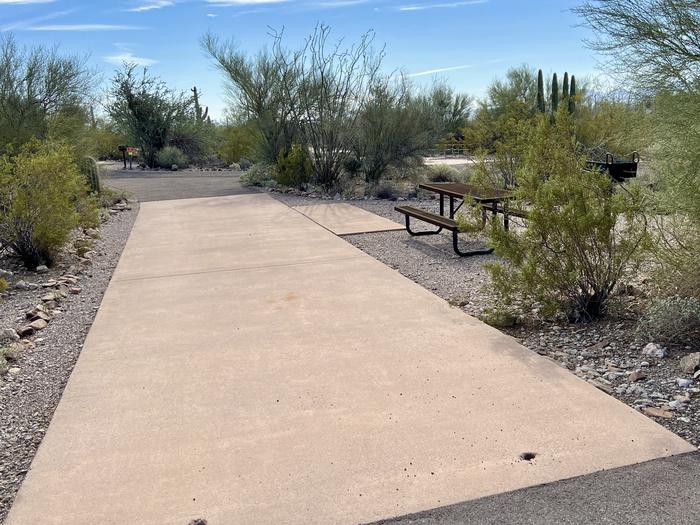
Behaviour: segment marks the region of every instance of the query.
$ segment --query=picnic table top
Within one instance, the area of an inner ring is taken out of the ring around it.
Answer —
[[[487,203],[492,202],[498,202],[514,198],[513,193],[509,190],[494,188],[483,188],[463,183],[455,182],[445,182],[443,183],[425,183],[419,184],[419,188],[438,193],[439,194],[462,199],[467,195],[477,202]]]

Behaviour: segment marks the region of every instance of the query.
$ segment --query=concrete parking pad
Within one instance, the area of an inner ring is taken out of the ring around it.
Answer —
[[[692,450],[689,443],[494,329],[470,317],[270,196],[255,195],[145,203],[53,420],[6,524],[183,524],[202,517],[209,525],[349,523],[367,522]],[[531,462],[519,458],[524,451],[537,454]]]
[[[338,235],[344,235],[385,231],[401,230],[405,227],[393,221],[347,203],[339,203],[335,204],[322,204],[293,207],[298,211],[325,228]]]

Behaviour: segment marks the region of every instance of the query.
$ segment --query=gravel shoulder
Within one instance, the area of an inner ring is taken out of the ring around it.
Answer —
[[[679,361],[692,350],[688,347],[667,347],[664,357],[643,354],[650,341],[636,341],[634,334],[635,326],[648,299],[644,284],[636,282],[624,295],[619,294],[613,299],[608,317],[600,321],[582,324],[546,320],[534,313],[515,326],[500,329],[515,338],[532,351],[551,359],[601,390],[643,413],[696,446],[700,446],[700,378],[694,379],[692,373],[683,372]],[[345,240],[472,316],[481,317],[486,309],[494,306],[495,299],[484,264],[500,261],[496,255],[461,258],[453,253],[449,235],[441,235],[413,238],[404,231],[395,231],[344,236]],[[402,224],[403,216],[393,210],[398,202],[370,199],[335,201],[347,202]],[[272,196],[291,206],[305,205],[330,201],[288,193],[271,192]],[[435,199],[410,200],[411,205],[435,211],[439,208]],[[483,240],[474,239],[473,248],[483,245]]]
[[[80,257],[70,249],[66,251],[55,266],[45,273],[26,272],[18,267],[12,259],[0,256],[0,268],[14,272],[10,280],[11,288],[0,301],[0,329],[17,328],[27,324],[26,312],[40,305],[50,312],[50,319],[46,327],[23,339],[21,343],[5,340],[0,346],[11,344],[21,349],[8,363],[10,368],[0,375],[0,523],[4,521],[18,489],[43,438],[100,304],[137,215],[137,206],[123,206],[112,211],[109,218],[101,227],[99,238],[94,240],[88,257]],[[45,301],[47,294],[56,294],[55,304]],[[64,282],[70,291],[63,294]]]

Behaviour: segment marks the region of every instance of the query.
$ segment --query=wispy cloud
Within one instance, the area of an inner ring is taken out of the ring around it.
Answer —
[[[448,9],[471,5],[475,5],[487,3],[490,0],[468,0],[464,1],[460,1],[445,3],[420,4],[404,5],[397,8],[398,11],[419,11],[431,9]]]
[[[167,7],[173,6],[175,2],[172,0],[149,0],[140,6],[128,9],[126,11],[133,12],[142,12],[161,9]]]
[[[122,31],[141,30],[145,29],[144,27],[125,25],[97,24],[55,24],[51,25],[35,25],[27,27],[26,29],[32,31],[57,31],[78,32],[101,31]]]
[[[207,13],[206,16],[211,18],[218,17],[219,15],[211,13]]]
[[[246,6],[263,5],[272,4],[285,3],[289,0],[204,0],[209,4],[213,6],[221,7],[242,6]]]
[[[347,7],[364,4],[370,0],[323,0],[325,1],[320,1],[313,4],[313,7],[324,8],[332,8]]]
[[[139,57],[128,51],[126,51],[121,53],[104,57],[105,61],[113,64],[120,65],[124,63],[128,63],[143,66],[147,66],[152,65],[158,62],[157,60],[143,57]]]
[[[406,76],[411,77],[416,77],[436,74],[439,73],[451,71],[460,70],[469,68],[474,66],[467,64],[465,65],[460,65],[434,69],[413,73]]]
[[[44,22],[65,16],[75,12],[77,9],[69,9],[71,10],[66,10],[49,13],[40,16],[19,20],[0,26],[0,32],[12,31],[17,30],[22,30],[39,23]]]
[[[9,5],[9,4],[13,5],[36,4],[40,4],[53,3],[58,0],[0,0],[0,5]]]

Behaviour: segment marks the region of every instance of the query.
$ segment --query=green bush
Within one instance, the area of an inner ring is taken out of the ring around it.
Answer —
[[[377,185],[375,189],[375,196],[380,199],[387,200],[397,200],[397,194],[395,189],[393,185],[388,182],[384,182]]]
[[[273,185],[275,183],[276,173],[276,169],[273,165],[262,163],[258,163],[251,167],[241,175],[240,180],[242,185],[246,186],[265,187]]]
[[[519,186],[515,192],[517,199],[513,205],[527,211],[527,222],[524,230],[505,230],[500,221],[493,221],[491,241],[498,255],[505,259],[505,264],[493,264],[488,266],[496,289],[507,304],[516,296],[526,302],[541,303],[545,308],[545,313],[565,312],[570,321],[588,321],[605,314],[609,297],[620,278],[635,267],[636,256],[648,238],[645,219],[639,212],[641,208],[641,193],[633,185],[619,190],[605,173],[585,170],[585,158],[574,138],[572,120],[565,107],[561,108],[553,125],[542,116],[531,134],[523,165],[518,174]]]
[[[32,141],[22,148],[16,156],[5,156],[0,159],[0,243],[9,246],[29,269],[41,264],[51,264],[73,228],[78,226],[93,227],[99,223],[96,201],[91,197],[85,180],[74,160],[74,151],[68,146]]]
[[[429,166],[428,175],[428,179],[433,182],[453,182],[459,180],[459,172],[455,169],[447,165],[441,164]]]
[[[9,286],[7,282],[4,278],[0,277],[0,294],[5,292],[8,288]]]
[[[186,168],[189,164],[189,160],[185,154],[179,149],[173,146],[166,146],[157,152],[156,157],[156,162],[157,166],[162,168],[171,169],[174,164],[179,168]]]
[[[282,153],[278,156],[277,165],[276,181],[283,186],[299,188],[310,181],[313,175],[313,167],[307,150],[298,144],[294,144],[286,153]]]
[[[218,155],[226,164],[241,163],[242,159],[251,156],[261,141],[260,133],[251,122],[245,124],[225,127],[220,132],[218,151]]]
[[[637,337],[647,342],[651,341],[661,343],[700,346],[700,301],[695,298],[669,297],[654,299],[648,310],[638,323],[636,330]]]

